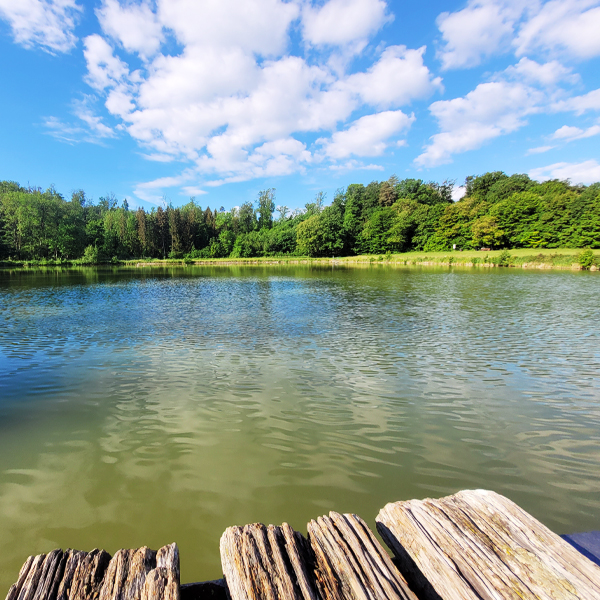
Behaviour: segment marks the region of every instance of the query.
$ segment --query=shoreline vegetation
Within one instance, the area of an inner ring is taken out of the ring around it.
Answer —
[[[535,268],[574,268],[597,270],[600,265],[600,210],[600,182],[585,186],[557,180],[538,182],[523,174],[507,175],[502,172],[491,172],[466,178],[463,197],[453,202],[454,182],[437,183],[391,176],[388,180],[352,185],[337,191],[331,205],[325,205],[325,194],[320,192],[300,210],[276,205],[274,188],[261,191],[255,202],[244,202],[230,210],[203,208],[193,198],[179,208],[167,202],[150,210],[130,209],[126,199],[120,205],[112,193],[94,203],[80,190],[74,191],[69,202],[52,187],[45,191],[0,180],[0,266],[68,265],[209,264],[233,264],[315,262],[346,264],[379,263],[417,265],[497,266]]]
[[[30,269],[38,267],[112,267],[117,269],[128,268],[150,268],[208,266],[277,266],[293,265],[336,266],[418,266],[475,267],[491,268],[506,267],[529,269],[587,270],[600,272],[600,250],[563,249],[537,249],[534,254],[530,249],[484,251],[424,252],[391,253],[376,255],[337,256],[325,257],[291,256],[240,258],[175,259],[141,258],[92,264],[65,260],[0,261],[0,269]]]

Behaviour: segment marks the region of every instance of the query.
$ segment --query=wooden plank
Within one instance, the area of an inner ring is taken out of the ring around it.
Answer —
[[[62,550],[58,549],[49,553],[45,558],[41,576],[34,596],[34,600],[56,600],[56,597],[59,585],[62,579],[66,560],[66,557]]]
[[[423,600],[590,600],[600,598],[600,568],[511,501],[493,492],[483,490],[467,491],[437,500],[414,500],[389,504],[381,510],[376,520],[379,532],[393,551],[400,569]]]
[[[57,594],[57,600],[69,600],[71,594],[71,590],[75,573],[79,565],[84,559],[88,553],[74,550],[69,550],[66,552],[67,557],[62,580],[60,583]]]
[[[96,549],[89,553],[67,550],[55,550],[46,555],[32,556],[28,558],[22,568],[17,582],[10,588],[7,600],[141,600],[144,595],[150,600],[179,600],[180,569],[179,560],[179,552],[176,543],[163,547],[156,552],[146,547],[128,550],[119,550],[112,559],[104,550]],[[146,581],[150,576],[151,582],[146,587]]]
[[[311,521],[308,525],[309,540],[316,556],[317,578],[321,595],[326,600],[418,600],[406,581],[393,564],[389,556],[379,543],[362,519],[356,515],[331,512],[326,516]]]
[[[35,556],[31,562],[29,569],[18,596],[18,600],[32,600],[37,590],[37,586],[42,573],[44,563],[46,556],[44,553],[39,555]]]
[[[104,576],[98,600],[140,600],[146,593],[154,600],[164,597],[156,594],[167,594],[169,598],[178,597],[180,570],[178,549],[176,543],[163,547],[156,552],[146,547],[135,549],[120,549],[111,560]],[[150,582],[146,589],[146,582],[149,578]]]
[[[242,527],[229,527],[221,537],[220,548],[222,565],[229,596],[233,600],[319,600],[316,590],[314,578],[310,569],[311,559],[308,553],[308,545],[302,536],[285,523],[280,527],[272,525],[266,526],[256,523]]]
[[[69,600],[98,600],[102,585],[103,578],[112,556],[103,550],[95,549],[86,554],[78,564],[73,577]]]

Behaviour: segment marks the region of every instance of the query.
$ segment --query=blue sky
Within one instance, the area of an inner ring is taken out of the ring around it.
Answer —
[[[462,183],[466,176],[493,170],[527,173],[535,179],[558,178],[588,184],[600,179],[600,0],[489,0],[413,3],[379,0],[0,0],[0,178],[45,188],[52,185],[66,197],[80,187],[94,200],[111,192],[135,206],[150,208],[165,201],[181,206],[193,195],[202,206],[230,208],[255,198],[261,189],[277,188],[277,204],[300,208],[322,190],[330,201],[339,187],[397,176]]]

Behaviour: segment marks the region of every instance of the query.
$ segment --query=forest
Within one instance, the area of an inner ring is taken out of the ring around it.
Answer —
[[[456,202],[452,201],[453,182],[438,183],[392,177],[385,181],[351,185],[337,191],[331,204],[326,205],[324,193],[320,193],[302,209],[293,211],[282,205],[276,206],[275,189],[260,191],[255,202],[248,201],[230,210],[203,208],[192,198],[180,208],[168,203],[150,210],[130,209],[126,200],[121,203],[111,194],[90,202],[83,190],[76,190],[68,200],[54,189],[25,188],[12,181],[0,181],[0,260],[60,260],[91,264],[135,258],[172,258],[176,259],[233,258],[292,255],[315,257],[412,251],[442,251],[454,249],[575,248],[600,248],[600,182],[585,187],[558,180],[538,182],[523,174],[506,175],[502,172],[490,172],[466,178],[464,196]]]

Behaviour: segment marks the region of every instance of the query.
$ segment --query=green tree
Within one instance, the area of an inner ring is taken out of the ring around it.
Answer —
[[[392,249],[392,245],[388,239],[390,230],[393,224],[396,213],[392,207],[382,207],[377,210],[373,211],[365,223],[357,241],[357,247],[361,253],[372,254],[380,254]]]
[[[503,171],[497,171],[495,172],[488,172],[480,176],[468,176],[465,181],[465,198],[469,198],[473,196],[477,196],[481,200],[485,201],[488,193],[493,186],[499,182],[509,178]]]
[[[497,248],[503,246],[504,238],[504,232],[500,228],[494,217],[490,215],[485,215],[476,219],[471,226],[473,245],[475,247],[484,247]]]
[[[536,193],[529,191],[516,193],[493,205],[488,213],[506,237],[506,245],[511,248],[524,247],[532,232],[541,230],[539,212],[542,206],[541,199]]]
[[[242,233],[248,233],[252,231],[256,228],[257,221],[252,203],[246,202],[240,206],[238,215],[239,223],[239,228]]]
[[[275,210],[275,188],[270,188],[260,192],[257,201],[257,211],[259,216],[258,221],[258,228],[261,229],[265,228],[270,229],[273,224],[273,213]]]

